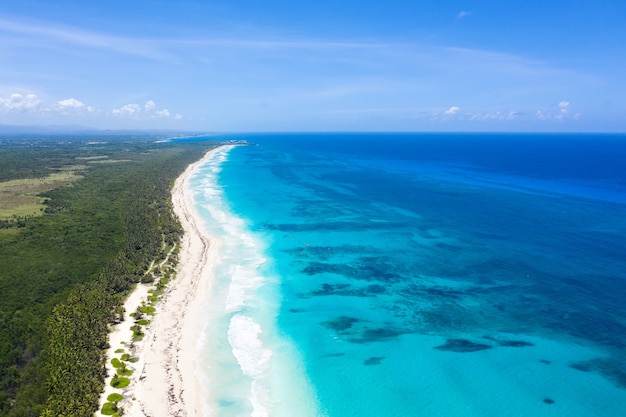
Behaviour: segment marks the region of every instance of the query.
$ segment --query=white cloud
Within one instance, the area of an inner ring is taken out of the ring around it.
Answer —
[[[77,109],[84,108],[85,104],[78,100],[74,98],[67,98],[69,99],[62,100],[57,102],[57,105],[61,108],[72,108]]]
[[[453,115],[459,112],[460,108],[456,106],[453,106],[444,112],[445,115]]]
[[[70,114],[76,114],[84,112],[82,111],[91,112],[95,112],[94,108],[86,105],[82,102],[74,98],[70,98],[58,101],[57,103],[47,110],[58,111],[65,115]]]
[[[7,99],[0,97],[0,109],[7,111],[38,111],[41,105],[41,101],[36,94],[27,94],[25,95],[17,93],[13,93]]]
[[[458,19],[462,19],[470,15],[470,13],[466,11],[462,11],[458,13],[456,17]]]
[[[577,120],[581,118],[582,114],[579,112],[571,113],[570,108],[570,102],[563,100],[557,104],[557,108],[552,107],[552,109],[548,110],[545,109],[536,111],[536,118],[540,120],[557,120],[561,121],[569,119],[572,120]]]
[[[127,104],[118,109],[113,109],[111,113],[115,116],[130,116],[130,117],[138,115],[141,111],[140,105],[136,104]]]
[[[506,117],[507,120],[512,120],[520,118],[522,115],[521,113],[514,111],[510,111]]]
[[[168,109],[158,109],[156,104],[153,100],[149,100],[144,103],[143,107],[138,104],[127,104],[117,109],[112,110],[111,114],[116,117],[124,117],[138,119],[161,118],[167,119],[172,118],[176,120],[182,119],[182,115],[178,114],[173,117],[171,113]]]
[[[511,110],[505,113],[499,111],[482,113],[481,112],[475,113],[468,113],[467,115],[470,120],[477,121],[488,121],[486,120],[505,121],[516,120],[523,117],[523,114],[519,112]]]
[[[0,97],[0,111],[11,112],[16,112],[46,115],[75,115],[94,112],[97,110],[75,98],[68,98],[52,103],[44,103],[35,93],[22,94],[18,93],[14,93],[6,98]]]
[[[58,122],[62,123],[61,119],[73,118],[77,122],[88,120],[93,122],[97,116],[107,116],[122,120],[146,121],[155,119],[166,120],[182,120],[184,115],[172,113],[168,108],[158,108],[154,100],[148,100],[142,104],[129,103],[109,111],[99,110],[74,97],[67,98],[50,102],[45,102],[33,93],[13,93],[4,96],[0,95],[0,112],[3,116],[0,122],[5,123],[5,119],[10,123],[14,123],[21,117],[29,123]]]

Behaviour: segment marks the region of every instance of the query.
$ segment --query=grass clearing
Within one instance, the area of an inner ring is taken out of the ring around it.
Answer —
[[[0,237],[3,236],[12,236],[16,235],[20,233],[20,230],[16,228],[0,228]]]
[[[75,172],[80,170],[64,170],[41,178],[29,178],[0,182],[0,219],[9,220],[16,217],[23,217],[39,215],[43,214],[44,202],[44,198],[38,195],[62,186],[66,186],[71,184],[77,180],[83,177]]]

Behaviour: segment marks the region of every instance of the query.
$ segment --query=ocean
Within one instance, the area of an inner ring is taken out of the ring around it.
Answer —
[[[252,144],[220,152],[194,174],[189,187],[204,227],[219,242],[214,282],[205,304],[204,329],[198,347],[205,413],[218,416],[291,417],[422,416],[469,417],[514,416],[626,417],[626,135],[557,134],[255,134],[214,136],[206,139],[244,139]]]

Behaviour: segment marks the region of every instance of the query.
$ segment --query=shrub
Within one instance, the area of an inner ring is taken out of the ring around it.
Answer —
[[[112,403],[116,403],[120,401],[124,398],[122,394],[116,393],[111,393],[107,398],[108,401]]]
[[[118,412],[117,405],[114,403],[110,402],[106,402],[102,407],[101,412],[104,415],[111,416]]]
[[[129,379],[124,377],[120,377],[117,375],[115,375],[112,380],[110,385],[114,388],[118,389],[122,389],[126,387],[130,384],[130,380]]]

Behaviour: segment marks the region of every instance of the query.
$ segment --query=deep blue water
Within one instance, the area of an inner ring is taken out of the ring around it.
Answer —
[[[247,264],[237,260],[237,248],[216,274],[231,298],[234,269],[251,268],[247,299],[219,317],[230,325],[228,340],[241,368],[246,344],[235,337],[236,331],[254,333],[248,356],[269,364],[239,377],[259,381],[251,392],[214,394],[221,415],[312,415],[343,416],[615,416],[626,415],[626,231],[626,135],[425,134],[261,134],[236,136],[256,144],[232,149],[220,164],[211,189],[220,191],[197,201],[200,206],[218,205],[229,219],[240,219],[240,229],[228,235],[214,227],[212,235],[235,242],[240,235],[259,256]],[[206,215],[209,224],[218,222],[215,215]],[[288,399],[297,390],[297,400]]]

